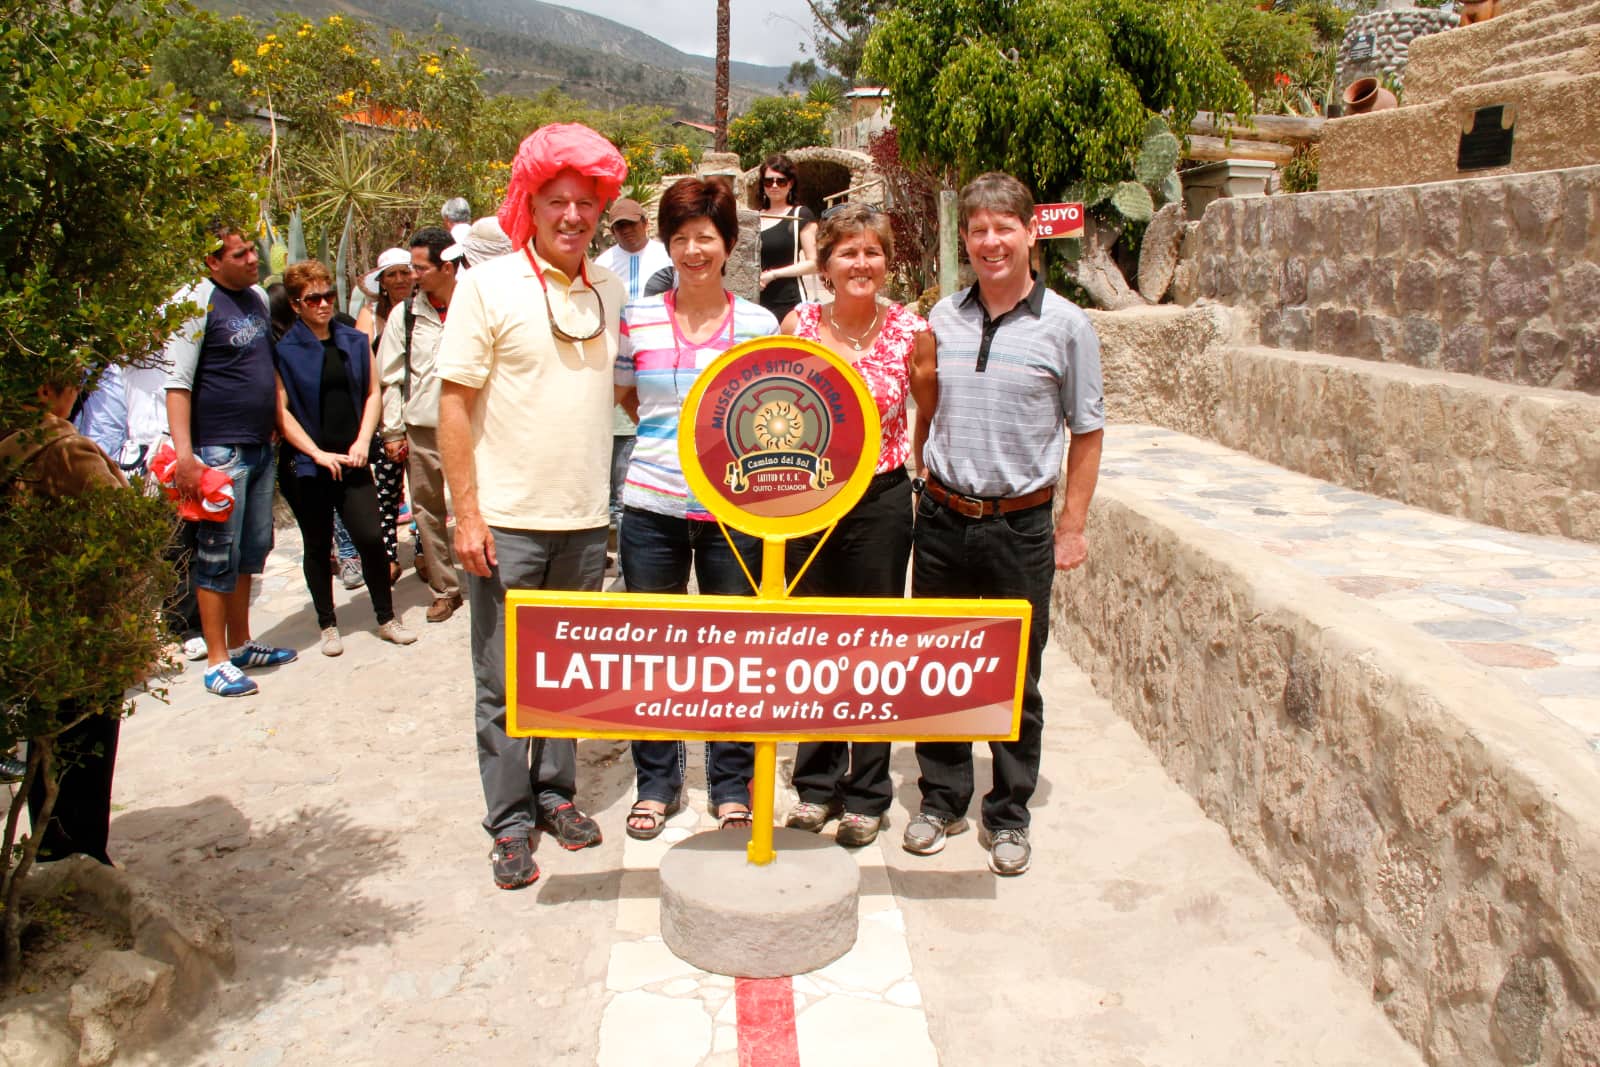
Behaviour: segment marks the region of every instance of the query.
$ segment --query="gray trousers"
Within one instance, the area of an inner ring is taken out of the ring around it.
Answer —
[[[576,789],[576,742],[570,739],[513,738],[506,734],[505,594],[508,589],[601,590],[605,567],[607,527],[587,530],[548,532],[492,528],[497,563],[489,578],[466,575],[471,619],[471,654],[476,685],[475,720],[480,775],[487,807],[482,826],[494,838],[530,833],[537,821],[538,805],[549,808],[574,800]]]
[[[408,426],[408,471],[413,517],[416,522],[419,542],[418,547],[426,561],[429,584],[435,598],[455,598],[460,591],[447,525],[447,511],[445,485],[437,440],[437,431],[434,427]]]

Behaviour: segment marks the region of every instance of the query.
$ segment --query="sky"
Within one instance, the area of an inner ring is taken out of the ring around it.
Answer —
[[[784,67],[804,57],[799,48],[804,43],[809,56],[813,20],[804,0],[730,0],[731,56],[732,60]],[[716,0],[547,0],[557,4],[610,18],[646,33],[692,55],[715,56]]]

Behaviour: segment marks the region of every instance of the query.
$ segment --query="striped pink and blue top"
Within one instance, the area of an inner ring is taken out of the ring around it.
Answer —
[[[730,311],[708,341],[698,344],[688,341],[677,328],[672,313],[672,292],[631,302],[623,312],[619,350],[615,366],[615,383],[621,387],[636,387],[639,401],[637,437],[624,484],[623,506],[681,518],[708,521],[713,517],[688,492],[678,455],[677,435],[680,411],[697,375],[734,344],[779,333],[778,323],[773,314],[757,304],[730,295]]]

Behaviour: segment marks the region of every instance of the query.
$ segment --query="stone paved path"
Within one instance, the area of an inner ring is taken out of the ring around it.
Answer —
[[[658,941],[654,870],[665,841],[643,846],[622,834],[632,770],[621,742],[581,742],[580,802],[602,821],[606,843],[574,855],[540,843],[541,882],[516,894],[491,887],[473,752],[465,614],[433,627],[421,622],[424,592],[408,573],[396,596],[422,638],[408,650],[378,643],[364,593],[338,595],[348,651],[338,660],[319,656],[292,532],[282,531],[255,609],[258,635],[302,649],[300,662],[259,674],[262,695],[229,702],[202,692],[195,665],[172,684],[170,705],[147,700],[123,729],[111,853],[131,870],[210,899],[233,921],[238,970],[185,1032],[130,1062],[161,1065],[436,1064],[442,1063],[739,1065],[732,981],[699,973],[673,958]],[[996,880],[970,832],[933,858],[910,857],[897,844],[915,797],[912,750],[896,748],[893,829],[858,856],[863,876],[861,940],[842,961],[793,982],[800,1063],[822,1067],[1000,1063],[1178,1067],[1229,1063],[1360,1066],[1420,1063],[1325,946],[1252,871],[1059,650],[1045,665],[1049,724],[1034,825],[1035,868],[1022,879]],[[677,818],[671,836],[690,832],[704,807],[703,777],[692,778],[696,807]]]
[[[1403,622],[1446,642],[1462,655],[1495,671],[1600,752],[1600,546],[1559,538],[1517,533],[1437,514],[1320,481],[1182,433],[1149,426],[1118,426],[1107,438],[1101,477],[1136,488],[1144,496],[1203,524],[1255,544]]]

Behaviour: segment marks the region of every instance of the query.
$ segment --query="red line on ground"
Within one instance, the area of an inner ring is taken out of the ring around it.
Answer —
[[[799,1060],[792,981],[789,977],[768,979],[735,979],[739,1067],[799,1067]]]

